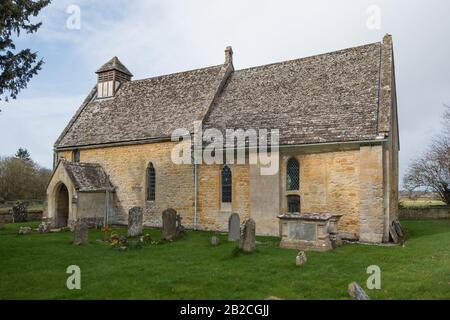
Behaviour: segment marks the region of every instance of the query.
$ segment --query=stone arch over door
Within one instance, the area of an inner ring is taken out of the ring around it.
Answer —
[[[64,183],[60,183],[56,188],[55,197],[55,223],[56,227],[64,227],[68,226],[69,214],[69,193],[68,189]]]

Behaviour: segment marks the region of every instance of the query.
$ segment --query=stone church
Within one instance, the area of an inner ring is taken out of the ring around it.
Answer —
[[[98,81],[54,144],[54,171],[47,189],[46,217],[58,226],[64,226],[80,218],[95,224],[127,224],[128,210],[135,206],[143,207],[145,226],[161,226],[161,211],[172,207],[182,216],[185,227],[200,230],[226,230],[230,213],[239,213],[241,221],[250,217],[256,222],[256,234],[280,236],[279,215],[284,213],[333,214],[342,215],[337,228],[341,238],[373,243],[389,242],[389,225],[397,218],[398,196],[398,162],[399,140],[392,36],[386,35],[382,41],[329,53],[239,70],[234,70],[232,48],[226,47],[224,64],[138,80],[132,80],[133,74],[115,57],[96,71]],[[171,151],[178,141],[172,141],[171,134],[176,128],[193,128],[194,121],[200,121],[204,128],[279,129],[279,149],[275,155],[279,161],[279,169],[274,175],[260,175],[260,164],[175,164],[171,159]]]

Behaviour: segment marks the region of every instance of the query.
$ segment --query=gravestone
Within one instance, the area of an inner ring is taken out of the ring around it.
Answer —
[[[228,225],[228,241],[236,241],[240,239],[240,219],[239,214],[235,213],[232,213],[229,218]]]
[[[307,261],[307,259],[306,255],[304,251],[300,251],[296,257],[296,266],[300,266],[304,265]]]
[[[88,243],[88,226],[85,222],[77,220],[74,224],[74,239],[73,244],[78,245],[83,245]]]
[[[38,227],[38,232],[41,233],[46,233],[50,232],[51,226],[51,224],[47,222],[41,222]]]
[[[164,210],[162,214],[162,223],[163,231],[162,238],[165,240],[171,240],[176,234],[177,230],[176,226],[177,214],[176,210],[170,208],[165,210]]]
[[[400,220],[394,220],[392,223],[397,234],[399,238],[400,242],[403,242],[405,238],[405,235],[402,227],[399,221]]]
[[[254,220],[250,218],[244,223],[244,227],[242,233],[240,245],[240,248],[245,252],[253,252],[255,249],[255,222]]]
[[[353,282],[348,285],[348,291],[353,300],[370,300],[369,296],[365,293],[365,291],[355,282]]]
[[[390,234],[391,237],[394,243],[398,243],[399,241],[399,237],[395,228],[392,224],[389,228]]]
[[[185,231],[185,227],[183,226],[181,222],[183,218],[178,214],[176,216],[176,233],[177,235],[183,233]]]
[[[214,236],[211,237],[211,245],[214,246],[218,246],[220,243],[220,239],[219,237],[214,235]]]
[[[19,230],[19,234],[31,234],[32,232],[32,228],[30,227],[20,227]]]
[[[13,221],[14,223],[21,222],[26,222],[27,220],[27,215],[26,211],[27,209],[28,203],[24,202],[17,202],[12,208],[13,212],[12,217],[13,217]]]
[[[143,230],[143,209],[140,207],[134,207],[129,210],[128,219],[128,236],[132,237],[135,236],[141,235]]]
[[[4,229],[4,222],[2,221],[0,221],[0,230],[3,229]]]

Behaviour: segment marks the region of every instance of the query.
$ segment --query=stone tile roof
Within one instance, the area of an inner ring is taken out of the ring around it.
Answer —
[[[390,128],[390,114],[391,84],[382,86],[379,81],[382,73],[384,79],[393,78],[392,53],[392,43],[389,35],[389,40],[315,56],[234,71],[230,53],[224,65],[216,66],[147,79],[125,82],[112,99],[95,100],[95,89],[80,108],[55,144],[55,148],[64,148],[111,143],[149,141],[169,137],[175,128],[192,129],[194,120],[203,120],[204,128],[280,129],[280,143],[286,145],[331,142],[363,141],[376,139],[382,128]]]
[[[375,139],[378,134],[377,122],[380,58],[380,42],[321,55],[235,71],[230,77],[228,83],[204,123],[204,127],[254,129],[263,128],[280,130],[280,144],[299,144],[350,141]]]
[[[110,181],[108,176],[104,170],[99,164],[89,163],[77,163],[62,161],[64,167],[73,183],[76,190],[84,192],[95,191],[100,191],[111,190],[113,186]]]
[[[220,65],[207,68],[123,83],[115,97],[111,99],[93,100],[83,105],[67,131],[57,142],[56,147],[62,147],[86,145],[138,140],[148,138],[170,137],[175,128],[185,128],[189,129],[193,127],[193,123],[200,115],[205,113],[209,105],[209,101],[214,82],[222,66]]]
[[[102,66],[96,71],[96,73],[100,73],[113,70],[117,70],[130,76],[133,76],[131,72],[123,65],[119,59],[116,56],[114,57]]]

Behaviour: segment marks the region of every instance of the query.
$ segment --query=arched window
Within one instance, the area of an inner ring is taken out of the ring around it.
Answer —
[[[287,186],[287,190],[299,190],[299,165],[298,161],[294,158],[290,158],[287,163],[287,171],[286,178]]]
[[[232,175],[231,168],[228,166],[224,166],[221,173],[221,187],[222,203],[231,203],[232,201]]]
[[[150,201],[154,201],[155,199],[155,170],[152,163],[150,163],[147,168],[147,200]]]

